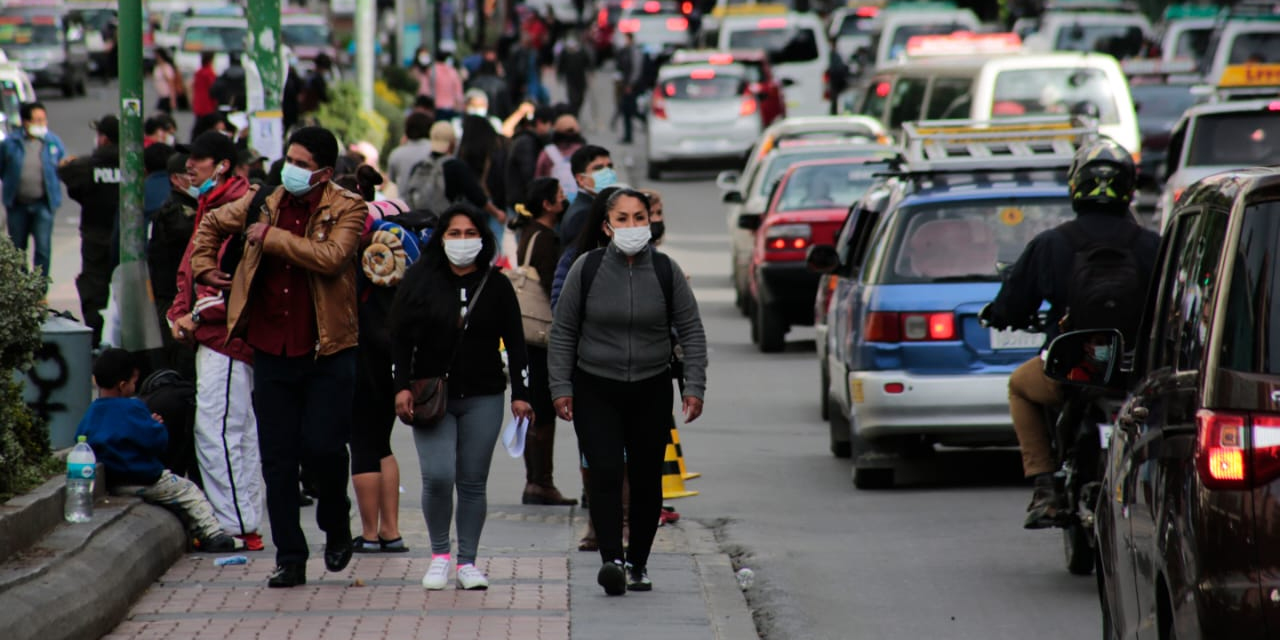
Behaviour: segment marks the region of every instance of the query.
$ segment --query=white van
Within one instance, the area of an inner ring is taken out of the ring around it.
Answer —
[[[903,122],[919,120],[958,119],[985,121],[1004,117],[1050,115],[1064,113],[1090,114],[1099,120],[1099,132],[1114,139],[1139,159],[1141,146],[1137,118],[1125,76],[1116,60],[1107,54],[1062,52],[1045,54],[1015,53],[981,56],[943,56],[914,60],[877,72],[856,100],[854,112],[877,118],[893,133],[899,132]]]
[[[183,21],[180,32],[180,46],[175,55],[175,66],[185,77],[190,77],[200,68],[201,56],[204,52],[215,52],[214,71],[220,75],[230,64],[230,55],[239,55],[246,52],[248,39],[248,24],[246,18],[228,17],[192,17]]]
[[[948,6],[944,3],[923,2],[891,5],[879,13],[879,28],[873,37],[871,47],[874,57],[869,61],[876,70],[905,58],[908,40],[916,36],[945,35],[960,31],[975,32],[980,30],[981,23],[974,12],[968,9],[942,8]]]
[[[1280,22],[1268,20],[1246,19],[1231,19],[1220,28],[1215,41],[1210,44],[1210,63],[1205,76],[1210,82],[1222,77],[1228,66],[1247,64],[1271,64],[1280,63]]]
[[[1028,50],[1041,52],[1058,51],[1075,51],[1108,53],[1120,59],[1140,56],[1145,49],[1146,42],[1155,40],[1154,32],[1148,19],[1141,14],[1115,13],[1086,13],[1067,12],[1045,15],[1041,18],[1039,30],[1025,39],[1025,45]]]
[[[758,49],[766,50],[773,67],[773,72],[783,86],[788,116],[823,115],[828,113],[829,100],[825,98],[825,74],[829,63],[830,49],[820,18],[813,14],[787,13],[780,15],[746,16],[729,16],[721,21],[714,48],[726,51]]]

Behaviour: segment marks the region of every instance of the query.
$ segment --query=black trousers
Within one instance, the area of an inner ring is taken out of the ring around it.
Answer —
[[[259,440],[271,533],[279,564],[304,563],[310,554],[300,522],[299,467],[308,476],[317,494],[316,518],[320,529],[326,533],[326,544],[337,545],[351,543],[350,500],[346,497],[349,478],[349,456],[347,446],[350,435],[356,373],[356,349],[349,349],[330,356],[283,357],[259,351],[255,352],[253,401],[258,423]]]
[[[577,370],[573,378],[574,424],[580,446],[591,472],[589,491],[591,508],[589,512],[597,534],[601,556],[605,562],[624,559],[622,539],[622,485],[624,470],[630,482],[630,537],[625,559],[638,567],[646,567],[655,534],[662,503],[662,471],[673,400],[672,380],[668,372],[649,379],[633,382],[609,380]]]
[[[101,313],[108,303],[110,284],[113,272],[118,264],[118,246],[112,229],[81,229],[81,253],[82,263],[81,272],[76,278],[75,283],[80,298],[82,315],[86,325],[92,329],[93,346],[101,344],[104,321]]]

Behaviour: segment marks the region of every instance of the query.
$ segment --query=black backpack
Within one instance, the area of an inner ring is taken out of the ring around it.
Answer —
[[[678,381],[683,392],[684,385],[684,372],[681,352],[678,342],[678,336],[674,330],[673,323],[674,270],[670,258],[655,249],[651,249],[655,269],[665,302],[668,328],[671,333],[672,354],[669,362],[673,379]],[[603,260],[606,248],[597,248],[585,254],[581,278],[580,308],[579,312],[580,318],[585,318],[585,303],[594,280]]]
[[[1059,227],[1072,246],[1074,253],[1070,284],[1068,288],[1066,328],[1072,330],[1113,328],[1121,331],[1127,342],[1132,343],[1139,326],[1145,301],[1147,280],[1132,248],[1141,235],[1142,229],[1135,224],[1130,232],[1120,237],[1102,241],[1090,237],[1074,220]]]
[[[152,412],[161,416],[168,434],[168,445],[161,462],[176,475],[198,475],[194,445],[194,424],[197,405],[195,383],[184,378],[177,371],[170,369],[161,369],[152,373],[139,385],[138,396]]]

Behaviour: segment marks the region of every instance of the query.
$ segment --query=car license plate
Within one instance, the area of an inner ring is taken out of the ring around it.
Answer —
[[[1043,345],[1044,339],[1043,335],[1039,334],[1020,331],[990,329],[990,345],[993,350],[1007,350],[1020,349],[1027,350],[1038,349]]]
[[[1098,423],[1098,429],[1101,449],[1105,451],[1109,448],[1109,443],[1113,429],[1112,425],[1108,424]]]

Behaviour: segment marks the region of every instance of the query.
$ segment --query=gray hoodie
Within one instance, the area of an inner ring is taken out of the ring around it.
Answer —
[[[628,264],[626,256],[610,243],[593,282],[585,305],[580,304],[583,262],[580,256],[570,269],[555,314],[550,336],[548,359],[551,396],[556,398],[573,396],[572,374],[576,367],[598,377],[627,382],[648,379],[667,371],[671,347],[664,296],[654,267],[651,247],[636,255],[632,264]],[[678,335],[682,350],[686,383],[684,394],[702,399],[705,393],[707,360],[706,338],[694,295],[680,267],[672,260],[673,278],[672,323]]]

